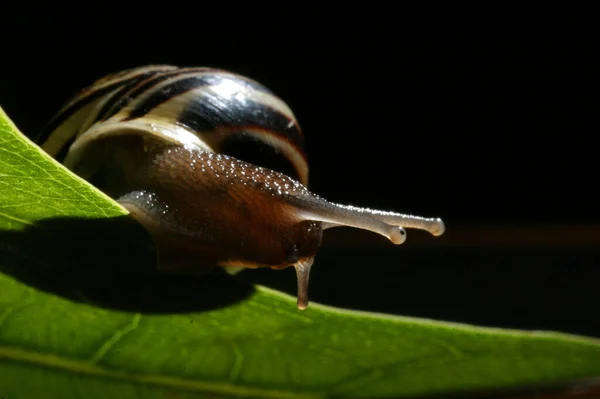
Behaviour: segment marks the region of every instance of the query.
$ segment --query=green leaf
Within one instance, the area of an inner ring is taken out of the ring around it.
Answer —
[[[306,311],[297,311],[294,298],[260,286],[252,287],[224,273],[196,279],[157,275],[152,244],[147,234],[127,217],[126,211],[99,191],[74,176],[23,136],[0,110],[0,398],[151,398],[242,397],[294,398],[404,396],[557,382],[600,375],[600,342],[594,339],[549,332],[509,331],[416,319],[338,310],[312,303]]]

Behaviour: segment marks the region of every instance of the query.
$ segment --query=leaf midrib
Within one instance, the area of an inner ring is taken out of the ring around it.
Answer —
[[[251,396],[263,398],[302,399],[318,399],[325,397],[321,394],[302,394],[281,390],[256,388],[219,382],[187,379],[171,376],[156,374],[138,374],[106,369],[92,363],[70,359],[66,359],[55,355],[41,353],[13,347],[0,346],[0,361],[5,361],[23,364],[28,364],[62,371],[103,377],[133,383],[140,383],[173,388],[193,392],[211,392],[225,394]]]

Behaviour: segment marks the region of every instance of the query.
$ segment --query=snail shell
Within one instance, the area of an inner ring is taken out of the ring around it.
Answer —
[[[108,194],[129,211],[133,217],[150,232],[158,252],[158,268],[164,272],[193,274],[206,273],[216,266],[281,269],[295,266],[298,282],[298,308],[303,309],[308,305],[308,284],[310,269],[322,240],[322,230],[337,226],[353,226],[383,235],[396,245],[405,241],[404,227],[422,229],[436,236],[445,232],[442,220],[331,203],[308,190],[308,167],[304,147],[304,136],[292,111],[279,97],[258,82],[227,71],[209,68],[183,68],[167,65],[151,65],[108,75],[80,92],[62,108],[37,140],[44,150],[74,172]]]

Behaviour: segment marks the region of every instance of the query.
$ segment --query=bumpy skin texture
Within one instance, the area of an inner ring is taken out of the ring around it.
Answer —
[[[322,240],[322,227],[320,222],[307,221],[299,218],[290,204],[294,202],[294,198],[313,196],[303,185],[281,173],[255,166],[225,155],[189,149],[181,146],[156,145],[146,149],[145,160],[136,166],[130,175],[132,190],[118,200],[132,212],[133,216],[151,232],[159,250],[159,263],[162,270],[179,273],[196,272],[202,269],[199,265],[209,268],[215,265],[249,267],[270,267],[279,269],[294,265],[299,260],[311,258],[316,254]]]

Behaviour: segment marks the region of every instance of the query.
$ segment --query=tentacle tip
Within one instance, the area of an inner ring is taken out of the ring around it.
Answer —
[[[391,242],[397,245],[404,243],[406,240],[406,232],[404,228],[400,227],[393,227],[390,234],[389,238]]]
[[[301,300],[299,299],[297,303],[297,308],[300,310],[305,310],[308,306],[308,301],[306,300]]]
[[[298,287],[297,302],[297,308],[300,310],[305,310],[308,306],[308,290],[309,276],[310,270],[314,260],[314,258],[309,258],[300,261],[296,263],[295,267],[297,276]]]
[[[432,228],[431,234],[435,236],[440,236],[444,234],[445,230],[445,225],[441,218],[438,218],[435,220],[436,224],[433,230]]]

